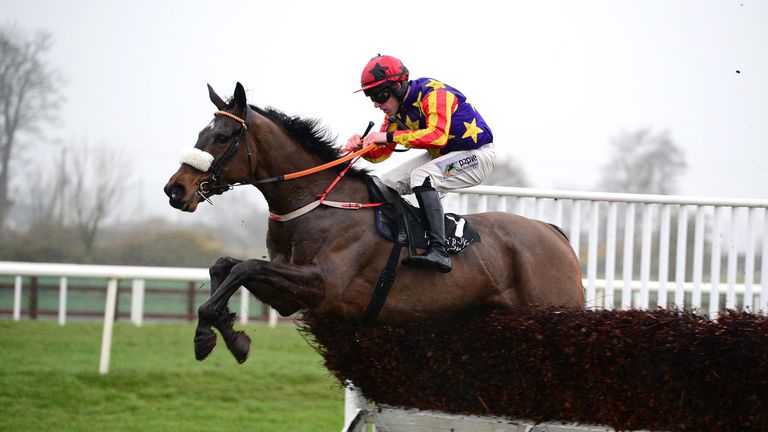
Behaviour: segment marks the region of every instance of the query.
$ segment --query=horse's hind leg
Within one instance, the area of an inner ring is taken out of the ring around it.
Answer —
[[[240,364],[247,359],[250,348],[250,339],[243,331],[234,331],[233,326],[234,313],[231,313],[226,306],[215,316],[206,318],[202,314],[198,313],[198,323],[194,340],[196,359],[201,360],[207,358],[216,346],[216,336],[210,326],[214,326],[221,334],[228,348]],[[211,281],[211,297],[215,294],[221,283],[229,274],[232,267],[242,261],[227,257],[221,257],[209,270]]]

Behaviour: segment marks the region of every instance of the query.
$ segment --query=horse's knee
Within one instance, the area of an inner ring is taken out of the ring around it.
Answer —
[[[234,258],[225,256],[218,259],[216,261],[209,269],[209,273],[212,277],[220,275],[230,271],[231,267],[241,262],[241,261]]]

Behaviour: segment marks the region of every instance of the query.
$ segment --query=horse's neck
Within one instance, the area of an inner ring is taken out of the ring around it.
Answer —
[[[320,195],[328,188],[337,176],[338,168],[332,168],[302,177],[280,182],[262,184],[257,186],[265,197],[271,211],[278,214],[283,214],[293,211],[318,199]],[[257,170],[257,178],[266,178],[277,177],[315,167],[326,163],[319,157],[309,152],[298,143],[287,137],[281,135],[279,138],[271,139],[268,144],[259,148],[259,166]],[[366,199],[367,190],[363,182],[359,179],[350,177],[340,181],[329,194],[328,199],[337,201],[342,200],[357,201]]]

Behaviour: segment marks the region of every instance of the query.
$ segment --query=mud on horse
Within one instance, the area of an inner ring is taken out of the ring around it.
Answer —
[[[209,87],[209,96],[217,110],[212,121],[199,133],[197,143],[183,157],[181,166],[164,187],[172,206],[183,211],[194,212],[200,202],[229,189],[235,184],[253,184],[265,197],[271,212],[267,236],[269,260],[221,258],[210,268],[211,296],[198,310],[199,320],[195,336],[195,349],[198,360],[206,358],[216,345],[216,336],[211,327],[217,328],[238,362],[246,361],[251,341],[245,333],[232,330],[233,315],[226,306],[230,298],[241,285],[285,317],[303,309],[314,314],[348,322],[360,322],[370,301],[375,286],[392,244],[374,230],[374,211],[366,209],[354,211],[318,205],[318,196],[338,177],[338,169],[329,169],[285,181],[286,174],[300,172],[332,162],[340,157],[331,139],[316,121],[287,116],[279,111],[248,105],[243,87],[237,82],[233,97],[226,103]],[[451,314],[482,304],[512,307],[531,304],[583,307],[584,297],[579,263],[566,239],[550,224],[507,213],[491,212],[465,216],[483,238],[453,258],[453,272],[441,273],[423,268],[401,267],[377,320],[380,324],[397,324]],[[368,203],[369,199],[365,171],[351,169],[324,199],[347,203]],[[308,210],[312,212],[280,222],[280,216]]]

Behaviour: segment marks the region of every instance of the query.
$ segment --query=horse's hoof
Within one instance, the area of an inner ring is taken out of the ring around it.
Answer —
[[[198,361],[201,361],[205,359],[212,353],[216,346],[216,334],[212,332],[204,335],[196,335],[194,339],[195,356]]]
[[[241,331],[234,332],[234,338],[230,341],[228,341],[227,346],[230,351],[233,355],[239,364],[243,363],[248,359],[250,351],[251,341],[249,336],[245,332]]]

